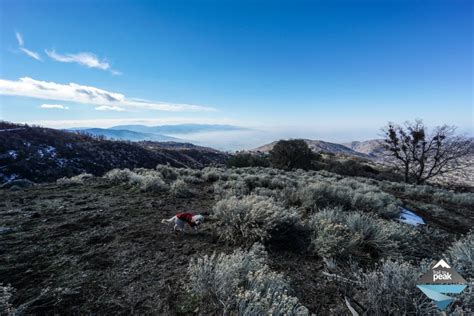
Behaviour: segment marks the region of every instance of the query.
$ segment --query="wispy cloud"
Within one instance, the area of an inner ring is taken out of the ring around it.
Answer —
[[[23,38],[21,34],[19,32],[15,32],[16,38],[18,42],[19,47],[20,46],[23,46],[24,44]]]
[[[100,107],[96,107],[95,110],[100,111],[115,111],[120,112],[127,111],[123,108],[118,106],[98,106]]]
[[[68,63],[76,63],[80,65],[84,66],[88,68],[94,68],[109,71],[113,74],[116,75],[122,74],[119,71],[112,69],[109,63],[105,60],[100,60],[95,54],[87,52],[83,52],[75,54],[60,54],[54,50],[45,50],[45,53],[52,59],[59,62]]]
[[[40,107],[44,109],[57,109],[68,110],[69,108],[69,107],[59,104],[42,104]]]
[[[41,58],[39,54],[37,53],[27,49],[23,47],[18,48],[27,55],[32,58],[37,59],[35,60],[41,61]]]
[[[28,56],[36,60],[41,61],[42,61],[41,56],[36,52],[30,50],[24,47],[24,41],[23,37],[20,32],[15,32],[15,35],[18,42],[19,48],[19,50]]]
[[[163,102],[147,101],[141,101],[131,98],[127,98],[122,94],[108,91],[94,87],[82,85],[74,83],[64,84],[36,80],[28,77],[25,77],[15,81],[0,79],[0,95],[12,95],[51,100],[72,102],[102,106],[114,106],[123,108],[168,111],[216,111],[211,107],[189,104],[180,104]]]

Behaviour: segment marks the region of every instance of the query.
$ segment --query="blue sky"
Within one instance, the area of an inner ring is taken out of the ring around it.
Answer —
[[[274,137],[305,137],[341,141],[376,137],[380,128],[388,121],[401,121],[422,118],[430,125],[453,124],[472,135],[473,117],[473,5],[471,1],[226,1],[40,1],[2,0],[0,4],[1,13],[0,66],[0,119],[18,122],[32,122],[53,127],[94,126],[105,127],[123,123],[138,122],[150,125],[187,122],[237,124],[268,132]]]

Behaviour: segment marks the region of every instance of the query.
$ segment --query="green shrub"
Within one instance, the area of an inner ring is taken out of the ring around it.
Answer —
[[[276,143],[270,152],[270,160],[273,167],[284,170],[301,169],[307,170],[311,168],[312,163],[316,158],[316,156],[311,150],[305,141],[301,139],[297,139],[293,140],[281,140]]]
[[[262,155],[242,152],[240,152],[230,157],[227,162],[227,166],[230,167],[242,168],[243,167],[269,167],[270,163],[267,157]]]

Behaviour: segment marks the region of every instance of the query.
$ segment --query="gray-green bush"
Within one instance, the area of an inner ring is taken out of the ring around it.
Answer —
[[[458,272],[466,278],[474,278],[474,231],[468,232],[468,234],[452,244],[452,245],[447,251],[447,255],[450,260],[451,264],[455,267]]]
[[[339,205],[347,209],[375,212],[384,216],[393,217],[399,214],[398,204],[401,202],[391,195],[380,190],[374,186],[358,182],[352,179],[345,179],[338,182],[317,182],[301,188],[300,193],[300,198],[304,207],[314,210],[320,208]]]
[[[125,184],[142,191],[149,191],[153,192],[166,191],[170,188],[161,177],[161,173],[153,170],[143,169],[137,169],[133,171],[126,169],[121,170],[119,169],[115,169],[108,172],[103,177],[108,180],[111,184],[118,185]]]
[[[93,179],[95,177],[91,174],[87,173],[83,173],[69,178],[63,177],[65,178],[61,178],[56,181],[58,185],[78,185],[86,183],[89,180]]]
[[[132,175],[132,171],[128,169],[115,169],[108,171],[103,177],[107,180],[112,184],[118,185],[126,183],[130,180],[130,176]]]
[[[264,241],[270,238],[271,231],[281,225],[293,225],[298,219],[297,212],[292,209],[286,209],[275,202],[274,198],[255,195],[250,195],[241,197],[232,196],[221,200],[217,202],[213,209],[213,214],[217,221],[217,233],[220,239],[230,243],[236,244],[242,242]]]
[[[254,244],[249,251],[236,250],[231,254],[214,254],[196,259],[191,261],[188,267],[188,275],[187,290],[193,295],[216,308],[222,308],[224,314],[255,315],[265,314],[270,315],[308,315],[307,309],[299,304],[297,299],[289,295],[290,288],[283,275],[273,271],[266,265],[267,255],[262,244]]]
[[[178,197],[189,197],[193,195],[195,195],[194,194],[186,182],[180,179],[178,179],[173,182],[170,188],[170,191],[173,196]]]
[[[327,257],[346,258],[350,255],[355,256],[369,256],[400,257],[403,251],[410,250],[411,244],[417,237],[417,231],[413,227],[388,220],[385,220],[372,215],[358,212],[344,211],[340,208],[326,208],[312,215],[309,221],[309,227],[311,230],[311,242],[312,250],[323,257]]]
[[[156,170],[161,173],[162,178],[168,180],[175,180],[178,178],[180,169],[175,168],[165,165],[157,165]]]
[[[426,262],[421,265],[421,267],[412,265],[408,263],[401,261],[382,260],[375,268],[366,270],[358,269],[352,272],[352,278],[356,283],[355,296],[357,300],[365,309],[365,314],[370,315],[428,315],[436,312],[437,310],[433,302],[422,293],[416,286],[416,282],[423,272],[429,268]]]
[[[15,289],[8,284],[9,285],[4,285],[0,282],[0,314],[3,315],[16,315],[16,310],[12,304],[11,302]]]

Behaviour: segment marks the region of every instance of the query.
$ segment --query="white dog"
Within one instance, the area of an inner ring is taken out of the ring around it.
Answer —
[[[201,214],[195,215],[191,213],[179,213],[169,219],[164,219],[163,218],[162,223],[174,223],[173,231],[179,231],[184,232],[184,228],[186,223],[195,231],[197,232],[198,231],[198,227],[204,222],[206,214]]]

